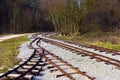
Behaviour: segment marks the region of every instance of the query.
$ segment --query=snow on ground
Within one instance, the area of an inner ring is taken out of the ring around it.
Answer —
[[[27,35],[25,34],[17,34],[13,35],[9,35],[0,37],[0,42],[5,40],[17,37]]]

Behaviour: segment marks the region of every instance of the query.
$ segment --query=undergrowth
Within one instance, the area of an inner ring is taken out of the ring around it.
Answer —
[[[95,45],[98,46],[107,48],[116,50],[120,50],[120,34],[118,33],[87,33],[87,34],[76,36],[52,36],[52,38],[55,38],[65,40],[69,40],[70,41],[82,43]]]

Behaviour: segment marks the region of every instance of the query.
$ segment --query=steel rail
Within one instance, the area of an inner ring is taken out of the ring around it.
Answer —
[[[45,38],[41,39],[46,42],[51,43],[55,45],[60,46],[64,48],[66,48],[70,50],[75,51],[79,54],[85,54],[86,56],[90,56],[91,58],[95,58],[110,64],[114,65],[118,67],[120,67],[120,61],[115,59],[113,59],[109,57],[108,57],[98,54],[93,53],[79,48],[75,47],[65,44],[58,42],[50,40],[44,39]],[[106,61],[106,59],[107,59],[107,60]]]
[[[93,79],[95,78],[91,77],[78,69],[74,67],[70,64],[69,64],[65,61],[59,57],[53,54],[41,47],[40,47],[38,43],[40,42],[41,38],[39,38],[39,39],[36,43],[36,45],[42,49],[43,51],[44,49],[46,53],[44,57],[47,61],[48,59],[46,56],[46,55],[50,55],[54,57],[62,63],[63,63],[68,66],[78,74],[79,74],[86,77],[90,80],[95,80]],[[59,66],[55,65],[55,63],[51,62],[49,58],[49,61],[51,63],[55,66],[57,66],[58,70],[60,68]],[[61,68],[60,71],[66,74],[65,72],[61,71]],[[66,76],[69,77],[71,76]],[[67,75],[68,75],[68,74],[67,73]],[[58,68],[58,67],[59,67],[59,68]]]
[[[31,71],[40,63],[42,58],[41,58],[34,64],[36,65],[31,66],[33,67],[29,69],[25,72],[15,79],[16,80],[17,80],[24,76],[29,72],[33,72]]]
[[[89,44],[81,43],[71,41],[65,40],[64,41],[64,42],[77,45],[80,46],[93,49],[98,50],[100,50],[102,52],[106,52],[113,55],[120,55],[120,51],[118,50],[116,50],[105,48],[102,47]],[[57,39],[58,40],[62,41],[63,40]]]
[[[59,57],[53,54],[46,50],[47,54],[45,55],[50,55],[54,57],[58,60],[60,60],[61,63],[66,63],[64,64],[68,66],[77,73],[88,78],[89,80],[93,80],[95,79],[91,77],[86,74],[78,69],[74,67],[70,64],[69,64],[65,61]]]
[[[16,72],[18,68],[22,67],[24,65],[31,60],[34,55],[35,55],[36,51],[35,49],[34,51],[30,58],[26,61],[17,67],[12,70],[9,71],[0,76],[0,79],[5,76],[7,76],[13,72]]]
[[[38,55],[36,54],[37,50],[33,48],[34,50],[33,54],[29,57],[30,58],[25,61],[25,62],[14,68],[13,69],[13,70],[8,71],[5,73],[1,75],[0,76],[0,80],[1,80],[1,79],[6,77],[6,78],[11,74],[15,72],[15,74],[19,73],[20,72],[16,70],[19,70],[17,69],[24,67],[22,66],[27,65],[28,62],[31,62],[32,58],[34,58],[35,55]],[[30,72],[33,76],[34,75],[32,71],[36,66],[38,66],[42,59],[40,56],[39,59],[37,62],[33,62],[36,64],[32,65],[33,66],[26,71],[22,73],[20,73],[21,74],[17,77],[11,80],[18,80],[25,76],[26,74]],[[33,42],[34,43],[37,39],[38,41],[38,38],[36,38],[32,41],[31,42],[29,46],[31,46]],[[40,71],[39,69],[37,75],[41,70],[42,68],[40,68]],[[43,65],[40,66],[43,67],[44,63]]]
[[[66,76],[71,80],[77,80],[75,79],[70,75],[62,69],[49,59],[47,58],[49,57],[44,56],[45,59],[51,64],[57,68],[59,69],[57,70],[59,70]]]

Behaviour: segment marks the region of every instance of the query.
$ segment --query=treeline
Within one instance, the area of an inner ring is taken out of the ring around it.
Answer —
[[[56,32],[61,32],[69,34],[71,34],[71,33],[76,35],[79,34],[83,34],[87,32],[108,32],[115,31],[120,29],[120,1],[118,0],[53,0],[54,4],[55,5],[48,5],[50,6],[49,9],[51,16],[55,29]]]
[[[53,30],[55,29],[56,32],[61,32],[69,34],[74,33],[75,35],[79,34],[83,34],[89,32],[107,32],[116,31],[120,30],[120,0],[0,0],[0,33],[17,33],[32,32],[47,31],[51,31]],[[31,1],[37,1],[35,7],[31,6]],[[54,26],[54,29],[53,28],[53,24]]]
[[[41,7],[39,6],[40,2],[40,0],[0,0],[0,34],[5,33],[18,33],[33,32],[45,31],[49,31],[53,30],[53,25],[49,17],[47,9],[44,9],[44,11],[41,11]],[[32,5],[31,1],[35,1],[37,2],[33,2],[33,3]],[[45,17],[43,18],[42,16],[44,15]],[[48,18],[47,20],[44,18]],[[46,14],[41,14],[44,13]]]

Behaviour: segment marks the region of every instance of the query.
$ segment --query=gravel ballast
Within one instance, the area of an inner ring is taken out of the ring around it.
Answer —
[[[96,59],[90,59],[90,57],[86,56],[76,55],[76,54],[71,52],[68,50],[66,50],[57,46],[53,45],[49,43],[43,42],[45,41],[40,41],[39,45],[47,50],[51,52],[57,56],[58,56],[72,65],[80,70],[84,72],[86,72],[86,74],[90,76],[95,78],[95,80],[120,80],[120,69],[112,65],[108,65],[103,62],[97,62]],[[62,73],[59,71],[55,71],[51,73],[49,69],[46,69],[48,68],[46,67],[51,65],[46,65],[48,66],[43,67],[43,71],[39,73],[42,75],[39,75],[40,79],[41,80],[49,80],[47,79],[52,80],[70,80],[67,77],[63,76],[56,78],[57,73],[58,75]],[[30,41],[27,42],[21,45],[19,51],[20,49],[20,55],[19,53],[18,58],[25,59],[26,59],[33,53],[33,49],[29,49],[28,46],[30,43]],[[114,57],[110,55],[106,55],[106,53],[102,52],[103,55],[108,56],[115,59],[119,60],[120,58],[117,54],[117,58],[115,55]],[[75,45],[74,46],[80,47],[84,49],[89,51],[94,52],[94,49],[90,49]],[[75,80],[89,80],[86,78],[81,76],[81,79],[79,78]],[[33,44],[35,48],[38,48],[35,43]],[[99,54],[99,53],[97,50],[96,52]],[[75,76],[76,78],[80,76]],[[65,42],[61,41],[59,42],[63,42],[63,43]],[[70,44],[68,45],[72,45],[74,44]],[[68,44],[67,42],[66,44]]]
[[[92,52],[96,54],[98,54],[112,58],[120,61],[120,55],[112,55],[112,53],[109,54],[108,52],[100,52],[98,49],[97,51],[91,48],[87,48],[83,46],[72,44],[64,42],[64,41],[52,39],[50,38],[43,37],[40,35],[39,34],[40,37],[51,40],[55,41],[69,45],[75,47],[82,49],[87,51]]]
[[[19,53],[17,57],[18,58],[24,60],[28,59],[32,54],[34,51],[33,49],[28,48],[28,46],[30,43],[30,41],[28,41],[26,42],[21,45],[20,45],[19,49]]]
[[[95,80],[120,80],[120,70],[114,66],[112,65],[107,65],[103,62],[96,62],[96,60],[94,59],[90,59],[90,57],[83,57],[80,55],[76,55],[76,54],[71,52],[68,50],[63,49],[54,45],[52,45],[48,43],[42,42],[42,40],[40,45],[51,52],[60,57],[64,60],[76,67],[80,69],[81,71],[86,72],[89,76],[94,77],[95,77]],[[47,44],[45,45],[48,45],[44,47],[43,45]],[[85,80],[84,78],[83,80]]]

